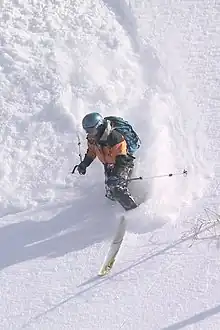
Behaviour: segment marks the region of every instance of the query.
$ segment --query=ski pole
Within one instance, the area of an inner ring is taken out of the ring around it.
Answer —
[[[80,162],[82,162],[82,158],[81,147],[81,143],[80,138],[78,132],[77,135],[78,143],[78,147],[79,155],[78,153],[80,160]],[[75,165],[71,173],[74,174],[74,173],[78,166],[78,165],[79,164]]]
[[[144,180],[148,180],[156,178],[169,177],[183,175],[183,176],[187,176],[188,173],[187,170],[184,169],[183,172],[172,173],[161,175],[154,176],[150,177],[145,177],[139,176],[141,177],[136,177],[128,179],[128,181]]]
[[[81,143],[80,138],[78,132],[77,134],[78,142],[78,146],[79,154],[80,162],[82,162],[82,158],[81,147]]]
[[[71,173],[71,174],[75,174],[74,173],[78,166],[78,165],[79,164],[75,165]]]

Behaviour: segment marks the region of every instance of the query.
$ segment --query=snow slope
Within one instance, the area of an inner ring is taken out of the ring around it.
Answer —
[[[1,2],[0,31],[0,126],[1,130],[0,143],[0,329],[7,330],[27,329],[48,330],[80,329],[201,330],[220,330],[219,224],[220,122],[219,102],[220,72],[220,20],[218,1],[157,0],[152,2],[141,0],[77,0],[73,1],[47,0],[5,0]],[[111,275],[100,279],[97,275],[122,211],[119,205],[115,205],[104,198],[102,166],[96,161],[89,169],[85,177],[70,174],[73,166],[79,162],[78,137],[81,141],[81,152],[86,150],[85,135],[81,128],[81,119],[88,111],[99,111],[104,115],[120,115],[130,121],[142,138],[142,148],[137,154],[136,175],[148,177],[171,173],[181,173],[185,167],[188,171],[187,178],[180,175],[134,182],[131,188],[136,197],[145,200],[139,208],[127,214],[127,233]],[[198,227],[202,232],[196,235]]]

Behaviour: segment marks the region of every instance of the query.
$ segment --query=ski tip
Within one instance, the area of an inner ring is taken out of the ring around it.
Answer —
[[[111,270],[115,261],[115,259],[113,259],[109,261],[109,263],[102,267],[99,272],[98,275],[101,276],[107,275]]]
[[[110,272],[108,271],[100,271],[98,274],[99,277],[102,277],[108,274]]]
[[[98,273],[99,278],[100,277],[102,277],[106,274],[104,273]]]

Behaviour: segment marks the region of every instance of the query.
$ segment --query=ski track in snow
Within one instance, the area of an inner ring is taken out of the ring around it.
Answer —
[[[78,329],[219,330],[220,320],[219,293],[219,232],[217,215],[206,210],[219,211],[220,135],[219,88],[220,66],[220,23],[219,4],[214,0],[204,2],[179,0],[149,2],[141,0],[122,0],[12,1],[1,2],[0,27],[0,130],[0,273],[0,330],[31,329]],[[104,115],[118,115],[130,120],[142,138],[142,148],[137,153],[137,164],[134,175],[148,177],[171,173],[181,173],[185,167],[188,171],[188,177],[178,176],[132,182],[131,188],[137,198],[144,201],[138,209],[127,213],[127,232],[111,275],[99,280],[96,275],[101,265],[122,211],[120,207],[104,199],[103,168],[97,161],[89,168],[86,177],[70,174],[73,166],[79,162],[78,135],[81,140],[81,153],[86,151],[85,135],[81,128],[81,121],[86,112],[98,110]],[[203,221],[201,235],[194,241],[195,229]]]

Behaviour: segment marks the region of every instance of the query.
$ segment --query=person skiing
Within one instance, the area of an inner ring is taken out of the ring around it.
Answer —
[[[114,122],[108,119],[114,118],[123,119],[116,117],[107,117],[103,118],[98,112],[92,112],[85,116],[82,121],[82,126],[87,134],[87,142],[88,148],[83,160],[81,162],[77,167],[77,169],[80,175],[85,175],[87,168],[97,156],[104,166],[105,181],[106,197],[112,200],[118,201],[126,211],[134,209],[138,206],[131,194],[128,185],[134,166],[135,157],[128,152],[128,144],[124,136],[114,126]]]

